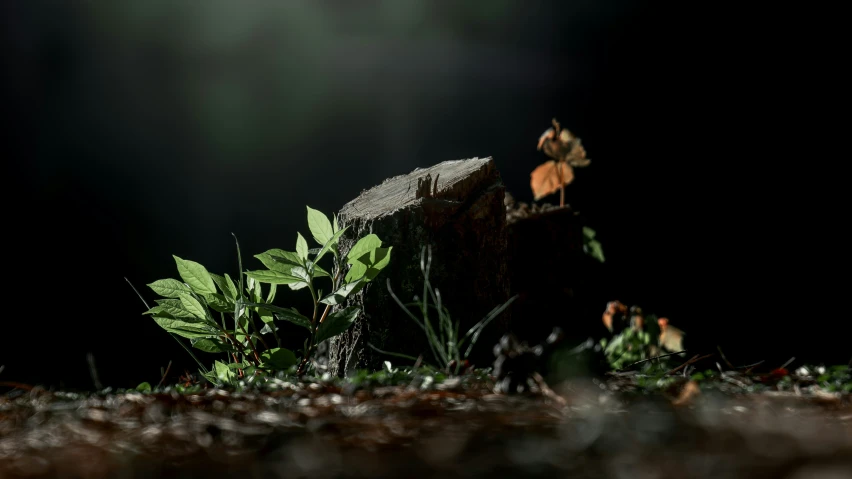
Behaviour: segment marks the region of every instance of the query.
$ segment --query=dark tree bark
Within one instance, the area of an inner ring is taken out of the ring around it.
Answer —
[[[606,332],[599,319],[607,301],[614,299],[601,294],[608,289],[603,287],[604,265],[585,252],[583,228],[586,224],[585,218],[568,207],[544,207],[534,212],[525,204],[519,209],[509,201],[510,219],[507,225],[508,263],[512,293],[520,296],[512,303],[510,330],[520,339],[536,345],[551,333],[553,327],[561,327],[565,336],[565,344],[574,344],[591,336],[598,337]]]
[[[328,341],[328,369],[331,374],[344,375],[356,368],[379,369],[384,360],[401,361],[396,358],[373,351],[369,343],[380,349],[416,357],[422,354],[426,361],[436,363],[423,332],[392,299],[387,288],[388,279],[394,292],[402,302],[411,302],[416,295],[422,297],[424,280],[421,270],[422,246],[431,245],[432,255],[430,282],[438,290],[454,321],[461,321],[460,336],[497,306],[508,301],[510,290],[507,262],[506,219],[503,184],[492,158],[447,161],[447,162],[388,179],[344,206],[339,214],[340,223],[351,227],[340,241],[341,256],[345,255],[359,237],[371,233],[377,234],[385,246],[393,246],[390,264],[380,275],[359,292],[348,299],[347,306],[356,305],[362,309],[361,315],[346,333]],[[506,310],[487,327],[470,357],[478,366],[488,366],[493,359],[491,348],[506,329],[509,318]],[[435,326],[437,316],[434,312],[430,317]],[[421,314],[412,308],[418,318]]]

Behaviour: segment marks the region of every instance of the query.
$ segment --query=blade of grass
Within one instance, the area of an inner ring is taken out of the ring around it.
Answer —
[[[392,298],[409,317],[422,329],[429,339],[429,333],[424,324],[400,301],[398,297],[393,291],[390,282],[389,277],[386,281],[386,285],[389,292]],[[440,358],[434,347],[433,343],[430,339],[428,342],[431,350],[436,361],[440,362]]]
[[[172,361],[170,360],[165,371],[162,375],[160,382],[156,385],[157,388],[161,387],[165,380],[169,372],[172,365]]]
[[[484,328],[509,306],[513,301],[519,297],[517,294],[512,297],[504,304],[493,309],[486,317],[481,320],[470,329],[463,339],[464,342],[469,336],[471,342],[466,351],[464,357],[467,358],[471,352],[481,333]]]
[[[383,350],[378,348],[371,343],[367,343],[369,347],[378,352],[382,354],[398,357],[410,360],[417,362],[418,358],[400,353],[397,353]]]

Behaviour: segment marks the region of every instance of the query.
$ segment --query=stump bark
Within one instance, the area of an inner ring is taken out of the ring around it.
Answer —
[[[358,368],[379,369],[384,360],[396,361],[400,359],[376,352],[368,343],[380,349],[416,357],[422,354],[426,361],[435,363],[424,333],[393,300],[387,289],[388,281],[401,302],[411,302],[416,295],[422,297],[424,280],[421,270],[422,246],[431,245],[432,259],[429,281],[438,290],[454,321],[459,320],[461,336],[495,307],[509,300],[510,289],[506,258],[507,248],[504,197],[505,189],[493,160],[489,157],[445,162],[386,180],[345,205],[338,214],[341,224],[351,227],[340,239],[341,258],[363,234],[375,233],[383,242],[383,246],[393,246],[390,264],[374,280],[348,299],[346,306],[359,306],[362,312],[352,327],[344,334],[329,340],[327,361],[328,373],[342,376]],[[505,311],[488,326],[471,354],[472,361],[480,366],[488,366],[493,359],[491,348],[510,322]],[[437,314],[429,316],[435,326]],[[420,317],[419,311],[412,307],[415,316]]]
[[[512,292],[520,297],[510,306],[512,321],[508,328],[520,339],[535,345],[545,339],[556,325],[564,331],[566,344],[574,344],[589,337],[603,334],[601,323],[587,319],[599,317],[608,299],[602,295],[603,265],[584,252],[584,239],[583,228],[586,224],[585,218],[570,208],[547,205],[534,209],[525,203],[515,204],[508,194],[507,201],[507,232],[508,252],[507,256]]]

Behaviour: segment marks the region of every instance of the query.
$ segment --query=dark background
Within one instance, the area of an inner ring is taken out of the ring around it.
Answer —
[[[733,361],[847,361],[843,249],[836,237],[842,222],[835,156],[818,155],[820,107],[831,104],[830,82],[838,61],[821,62],[822,43],[803,29],[819,26],[819,16],[797,8],[794,19],[717,3],[686,6],[681,2],[589,1],[576,2],[502,1],[461,2],[392,0],[355,2],[105,2],[3,2],[3,32],[4,200],[4,310],[0,346],[1,379],[78,388],[91,388],[85,354],[93,352],[103,383],[121,387],[159,380],[159,369],[174,359],[176,370],[192,367],[190,360],[156,324],[139,314],[145,309],[123,278],[128,277],[151,301],[155,296],[143,285],[176,274],[172,254],[200,262],[216,273],[237,271],[231,231],[237,234],[249,267],[259,267],[250,256],[274,247],[292,249],[297,229],[306,233],[305,204],[329,213],[389,176],[453,159],[493,155],[508,190],[520,201],[532,201],[528,173],[545,158],[534,146],[553,116],[582,138],[592,162],[567,190],[567,202],[583,213],[605,248],[608,282],[602,294],[665,316],[695,337],[727,345]],[[577,322],[599,322],[599,311]]]

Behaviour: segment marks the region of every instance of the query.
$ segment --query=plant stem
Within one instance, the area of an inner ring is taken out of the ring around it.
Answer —
[[[264,348],[264,349],[268,351],[270,349],[268,345],[264,341],[260,332],[257,328],[253,320],[250,320],[250,325],[251,323],[252,328],[258,336],[259,341],[260,341]]]
[[[301,378],[305,373],[305,369],[314,348],[314,339],[316,335],[317,324],[318,300],[316,292],[311,281],[307,283],[311,293],[314,305],[313,306],[313,313],[311,321],[310,336],[309,335],[308,345],[305,349],[302,360],[300,362],[296,372],[297,376]]]
[[[338,283],[340,272],[340,268],[337,266],[334,277],[332,280],[332,291],[336,291],[338,287]],[[324,321],[331,309],[331,305],[327,304],[319,321],[319,325]]]
[[[259,366],[261,362],[259,355],[256,349],[254,344],[251,339],[250,336],[243,325],[239,323],[239,326],[246,337],[246,339],[255,357],[256,363]]]
[[[223,329],[222,332],[228,340],[230,340],[234,347],[238,352],[242,349],[240,344],[236,339],[236,338],[230,335],[227,331]],[[236,353],[231,353],[234,357],[235,362],[239,363],[240,361],[236,358]]]

